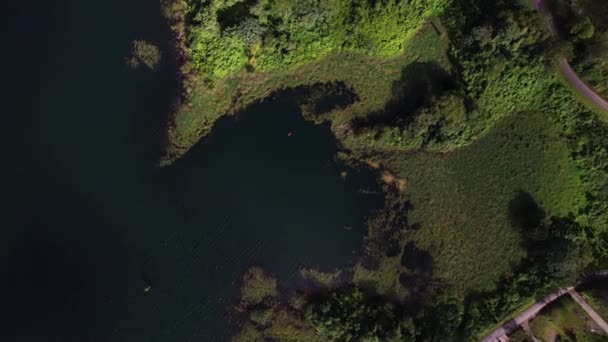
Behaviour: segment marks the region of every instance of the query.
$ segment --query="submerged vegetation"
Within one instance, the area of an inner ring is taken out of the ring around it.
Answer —
[[[206,134],[219,116],[233,113],[284,88],[302,90],[298,101],[304,115],[312,121],[329,121],[343,151],[341,157],[373,165],[386,183],[386,206],[370,217],[362,256],[354,267],[329,274],[307,269],[302,275],[308,285],[287,300],[279,295],[275,280],[256,267],[246,274],[239,307],[244,319],[237,341],[424,341],[477,340],[490,329],[552,287],[571,284],[584,272],[608,265],[608,125],[566,86],[556,70],[560,57],[570,54],[581,75],[602,94],[608,89],[605,58],[605,9],[593,0],[556,0],[549,3],[565,36],[553,36],[546,19],[524,1],[439,0],[431,1],[258,0],[237,1],[165,0],[164,7],[177,35],[176,41],[183,52],[184,97],[169,133],[170,143],[165,162],[172,162]]]
[[[134,40],[132,43],[132,50],[130,55],[127,60],[127,64],[133,68],[138,68],[141,64],[145,65],[148,69],[155,70],[161,59],[162,54],[159,48],[155,45],[149,42],[142,40]]]
[[[262,269],[258,267],[252,267],[245,273],[243,285],[241,289],[241,298],[245,305],[257,305],[270,298],[276,297],[278,293],[277,290],[276,280],[269,275]]]

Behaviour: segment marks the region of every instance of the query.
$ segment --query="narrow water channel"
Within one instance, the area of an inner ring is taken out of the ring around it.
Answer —
[[[288,286],[301,265],[329,269],[352,264],[360,251],[366,214],[383,203],[375,176],[372,171],[351,169],[336,159],[337,146],[328,128],[304,121],[289,96],[280,96],[251,107],[236,117],[220,119],[211,134],[174,165],[161,169],[156,166],[165,120],[178,85],[175,66],[165,62],[156,73],[130,70],[123,61],[134,38],[159,42],[166,52],[167,32],[156,1],[137,0],[92,2],[71,0],[60,3],[33,2],[16,11],[13,24],[19,30],[11,50],[23,55],[14,57],[15,95],[6,110],[14,114],[4,129],[3,139],[7,141],[3,167],[0,225],[0,341],[225,341],[230,334],[230,307],[237,303],[239,281],[247,268],[256,264],[275,274],[283,286]]]

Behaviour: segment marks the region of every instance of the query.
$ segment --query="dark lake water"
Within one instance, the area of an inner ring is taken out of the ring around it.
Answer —
[[[156,1],[106,1],[96,2],[69,0],[11,5],[9,62],[3,66],[12,83],[4,106],[2,178],[0,204],[0,341],[225,341],[230,332],[229,308],[237,302],[239,281],[247,267],[258,264],[277,276],[283,286],[290,286],[300,265],[329,269],[345,266],[355,261],[361,247],[365,218],[372,208],[382,205],[382,197],[361,190],[380,191],[371,171],[351,169],[335,160],[336,146],[328,128],[304,122],[290,96],[280,96],[251,107],[237,117],[219,120],[211,135],[170,168],[155,167],[164,130],[163,123],[178,88],[175,67],[165,62],[156,73],[129,70],[123,61],[134,38],[159,42],[166,52],[168,35]],[[143,292],[146,282],[153,284],[151,292]],[[350,175],[344,180],[338,174],[346,169]]]

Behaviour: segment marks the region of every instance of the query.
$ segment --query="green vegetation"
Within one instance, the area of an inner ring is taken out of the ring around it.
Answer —
[[[497,328],[499,323],[504,323],[506,318],[514,317],[518,311],[531,304],[531,299],[538,298],[560,286],[570,286],[574,283],[588,261],[588,243],[585,239],[586,229],[575,222],[570,218],[546,217],[544,210],[538,206],[528,194],[519,197],[511,207],[512,212],[522,211],[516,216],[526,218],[516,223],[522,233],[523,245],[528,253],[528,257],[524,260],[511,272],[506,274],[500,281],[496,290],[489,292],[475,294],[469,297],[461,332],[466,336],[481,338],[489,332],[488,328]]]
[[[533,339],[529,338],[523,329],[518,329],[516,332],[509,336],[509,340],[515,342],[531,342],[532,340]]]
[[[312,282],[315,286],[320,287],[324,287],[328,288],[337,287],[345,282],[341,279],[346,277],[343,270],[339,270],[332,272],[322,272],[315,269],[300,269],[300,275],[304,280]]]
[[[535,318],[530,323],[530,328],[535,336],[543,341],[554,341],[556,337],[561,341],[587,341],[594,342],[607,341],[608,337],[592,333],[587,325],[588,315],[579,307],[574,300],[568,297],[565,297],[548,306]]]
[[[186,31],[191,62],[202,79],[206,81],[214,81],[247,67],[251,71],[270,71],[280,69],[290,69],[294,66],[309,63],[338,50],[351,51],[374,57],[388,57],[400,54],[410,37],[429,17],[439,14],[446,4],[446,0],[421,1],[417,0],[405,2],[393,0],[378,2],[363,0],[349,1],[337,0],[323,1],[313,0],[295,1],[195,0],[185,0],[186,5],[185,18],[187,25]]]
[[[382,302],[380,298],[366,299],[362,291],[352,286],[327,293],[323,298],[316,298],[312,300],[307,310],[307,318],[321,337],[327,341],[413,341],[415,336],[415,328],[412,318],[398,311],[394,304],[387,302]]]
[[[401,255],[404,248],[404,234],[409,225],[407,219],[407,213],[412,207],[405,199],[393,190],[388,193],[385,207],[373,214],[368,223],[368,232],[364,242],[365,251],[360,261],[354,268],[353,282],[359,286],[370,289],[379,294],[402,302],[406,300],[415,286],[402,286],[402,275],[406,275],[407,269]],[[421,270],[417,282],[424,283],[428,278],[427,270]]]
[[[154,70],[157,66],[160,61],[162,56],[161,52],[157,46],[149,42],[142,40],[134,40],[132,43],[132,50],[131,54],[127,60],[127,64],[133,68],[138,68],[141,64],[145,65],[148,69]]]
[[[458,299],[443,293],[437,294],[415,311],[413,305],[404,305],[366,291],[359,287],[351,285],[339,288],[326,288],[321,292],[297,293],[298,301],[305,304],[298,306],[276,303],[270,306],[248,310],[246,320],[240,332],[234,337],[232,341],[265,341],[269,339],[283,341],[367,341],[374,342],[430,340],[441,341],[453,335],[456,331],[463,315],[462,307]]]
[[[250,317],[244,324],[238,334],[231,339],[235,342],[253,342],[280,341],[294,341],[326,342],[315,331],[312,327],[303,317],[301,313],[289,308],[281,308],[277,307],[266,310],[267,320],[262,324],[255,321],[255,317],[258,311],[253,309],[250,313]]]
[[[541,48],[550,43],[550,34],[543,20],[535,12],[513,2],[454,1],[442,17],[451,41],[450,58],[455,70],[450,74],[434,65],[407,65],[399,84],[395,85],[398,92],[384,112],[372,116],[366,121],[353,123],[359,148],[388,149],[420,149],[439,151],[448,151],[464,146],[488,131],[503,117],[510,113],[522,111],[539,111],[544,108],[547,83],[544,56]]]
[[[252,267],[245,274],[241,288],[241,301],[236,310],[245,316],[240,331],[232,340],[236,342],[252,342],[256,341],[263,342],[269,339],[281,341],[302,341],[321,342],[310,325],[305,320],[303,314],[296,309],[280,302],[276,279],[267,274],[262,268]]]

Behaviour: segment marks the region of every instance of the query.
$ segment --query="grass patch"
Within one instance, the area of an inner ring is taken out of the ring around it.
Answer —
[[[514,264],[524,257],[524,252],[520,245],[520,234],[512,225],[509,215],[509,204],[520,190],[529,193],[541,207],[546,209],[548,215],[564,216],[571,212],[576,212],[585,202],[584,191],[575,165],[571,159],[566,140],[560,136],[559,130],[546,115],[537,113],[522,113],[507,117],[485,136],[467,147],[445,154],[423,153],[385,153],[377,160],[408,183],[406,193],[414,207],[408,217],[410,222],[420,223],[421,228],[408,233],[407,239],[416,243],[419,248],[429,251],[433,259],[434,276],[455,287],[459,292],[492,290],[500,276],[509,272]]]

